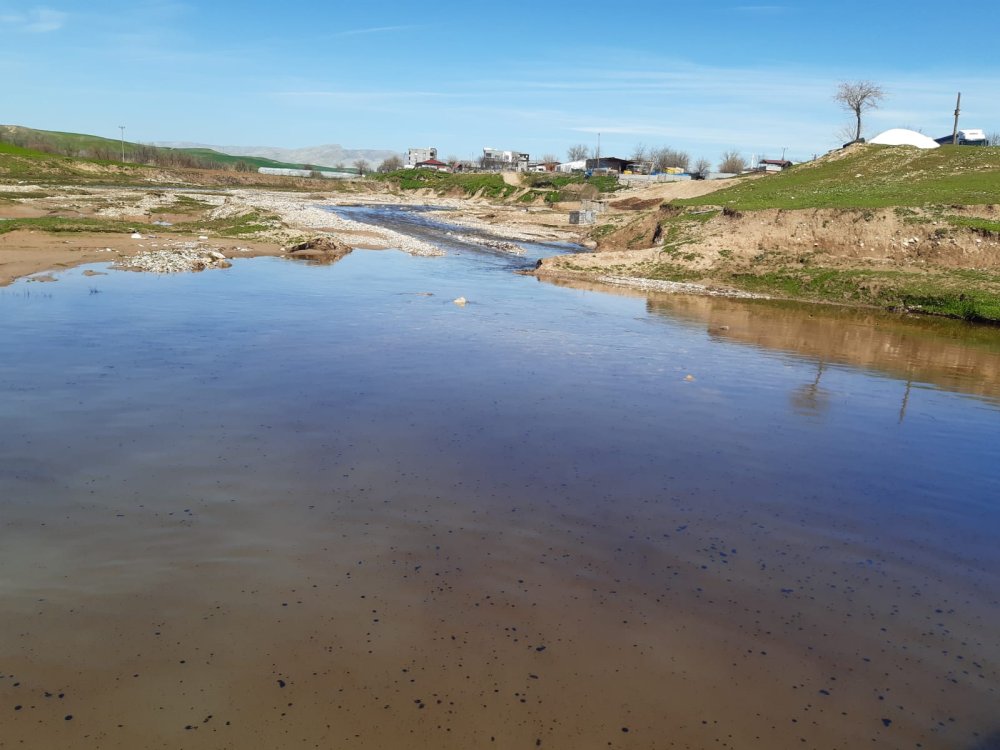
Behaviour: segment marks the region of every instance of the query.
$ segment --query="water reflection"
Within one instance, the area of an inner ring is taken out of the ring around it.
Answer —
[[[830,396],[829,392],[820,387],[820,382],[825,365],[822,360],[817,363],[817,372],[814,380],[803,385],[793,391],[790,399],[793,410],[802,415],[813,416],[819,416],[828,409]]]
[[[655,302],[541,286],[472,251],[431,260],[394,253],[355,252],[333,267],[313,268],[268,258],[239,261],[225,272],[169,277],[113,273],[97,281],[70,271],[41,298],[0,291],[0,394],[0,612],[0,746],[79,748],[201,747],[504,748],[677,747],[969,747],[994,729],[1000,656],[996,625],[1000,570],[994,406],[936,391],[897,428],[898,382],[848,367],[836,339],[810,350],[812,330],[777,321],[754,332],[758,305],[675,298]]]
[[[713,340],[732,342],[813,359],[820,363],[816,381],[803,387],[793,401],[800,406],[808,402],[816,406],[824,397],[818,384],[824,367],[834,364],[869,370],[904,382],[900,390],[901,420],[904,416],[914,386],[927,385],[943,390],[983,397],[994,403],[1000,402],[1000,329],[948,319],[925,317],[908,317],[872,310],[779,301],[748,301],[688,295],[653,294],[593,283],[560,279],[544,281],[555,285],[646,298],[648,312],[678,323],[702,327]]]

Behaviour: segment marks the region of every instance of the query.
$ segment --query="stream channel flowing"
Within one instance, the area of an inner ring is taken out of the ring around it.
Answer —
[[[59,273],[57,283],[16,282],[0,297],[0,748],[556,748],[925,748],[989,750],[1000,738],[1000,331],[953,322],[784,303],[654,295],[554,285],[512,272],[562,248],[531,246],[518,257],[459,242],[426,213],[379,207],[344,211],[437,241],[448,253],[436,259],[361,249],[326,267],[270,258],[235,261],[232,269],[159,276],[88,266]]]

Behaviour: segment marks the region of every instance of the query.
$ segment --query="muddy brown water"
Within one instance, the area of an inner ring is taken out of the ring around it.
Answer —
[[[639,297],[564,288],[509,273],[511,259],[458,247],[445,259],[358,251],[332,266],[313,267],[272,259],[239,260],[231,270],[177,276],[60,274],[57,284],[16,283],[0,295],[0,747],[65,748],[956,748],[980,750],[997,746],[1000,669],[999,332],[951,323],[723,300]]]

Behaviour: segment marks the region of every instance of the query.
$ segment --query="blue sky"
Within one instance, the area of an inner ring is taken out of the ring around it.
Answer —
[[[860,2],[780,4],[633,2],[509,3],[489,6],[448,0],[427,6],[382,0],[272,3],[258,1],[91,0],[32,2],[0,1],[0,122],[117,137],[122,123],[130,140],[300,147],[328,143],[403,151],[409,146],[435,145],[443,156],[475,157],[485,145],[564,157],[568,146],[582,142],[594,147],[600,132],[602,154],[628,156],[637,143],[672,146],[716,163],[723,151],[803,159],[842,143],[842,127],[852,119],[831,100],[838,81],[870,79],[890,94],[880,109],[865,116],[866,135],[891,127],[912,127],[934,137],[950,132],[956,92],[963,91],[963,125],[1000,132],[1000,58],[982,35],[1000,27],[1000,8],[991,2],[977,4],[973,13],[950,12],[938,2]]]

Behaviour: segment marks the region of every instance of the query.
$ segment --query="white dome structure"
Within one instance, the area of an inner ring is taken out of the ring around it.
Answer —
[[[939,144],[931,138],[915,131],[907,129],[897,128],[884,131],[870,140],[869,143],[874,144],[898,146],[903,145],[912,146],[923,149],[929,149],[938,148]]]

